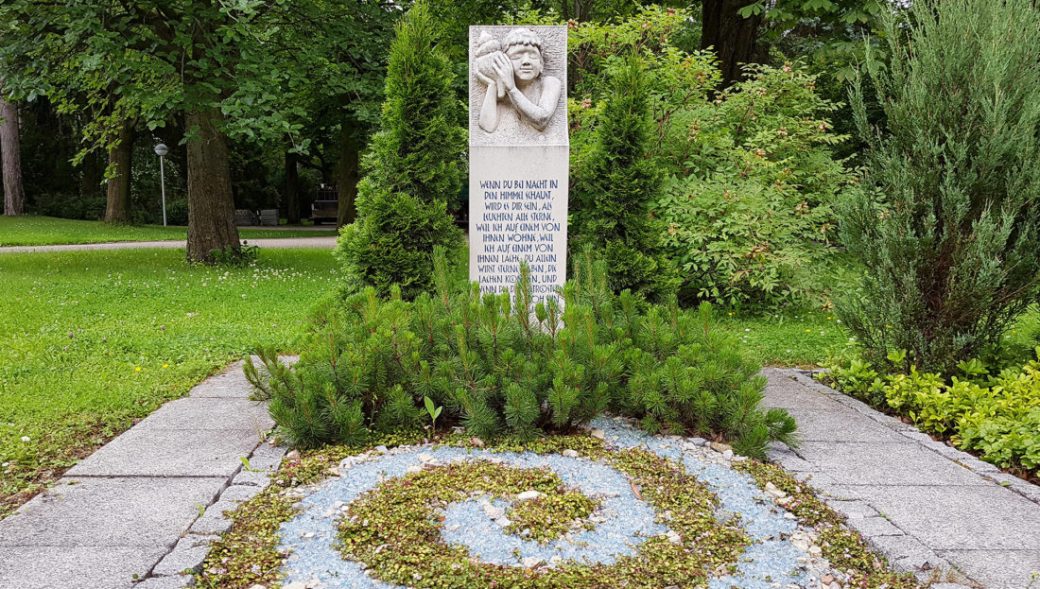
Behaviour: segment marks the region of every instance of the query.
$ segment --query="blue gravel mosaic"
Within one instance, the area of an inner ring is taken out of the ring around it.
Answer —
[[[403,476],[426,463],[484,459],[522,468],[549,468],[568,486],[602,502],[594,515],[598,524],[592,530],[582,530],[543,544],[507,532],[487,514],[481,496],[452,504],[444,510],[443,541],[464,546],[474,558],[493,564],[521,567],[525,559],[548,563],[568,560],[607,564],[622,556],[635,554],[646,538],[669,532],[667,527],[655,521],[654,509],[635,495],[627,478],[611,467],[589,459],[529,453],[495,453],[478,449],[426,446],[395,450],[352,465],[341,476],[327,480],[301,501],[299,515],[282,525],[280,549],[289,553],[283,568],[286,584],[319,582],[322,589],[386,589],[400,586],[373,579],[366,574],[364,564],[344,559],[336,548],[337,523],[353,500],[389,479]],[[683,438],[649,436],[618,419],[600,418],[591,427],[602,430],[608,447],[619,449],[640,447],[681,464],[718,496],[721,505],[716,517],[725,520],[736,517],[753,542],[739,558],[736,574],[710,579],[710,589],[771,589],[793,585],[806,586],[811,581],[797,560],[807,555],[785,538],[797,530],[797,523],[758,488],[749,476],[685,450]],[[493,504],[507,511],[509,503],[500,499]]]

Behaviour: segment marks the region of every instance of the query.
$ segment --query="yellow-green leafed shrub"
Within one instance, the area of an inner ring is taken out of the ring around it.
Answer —
[[[924,373],[912,368],[909,374],[896,374],[881,376],[859,359],[831,367],[826,379],[842,390],[877,405],[882,405],[908,418],[923,431],[949,438],[958,448],[974,452],[993,464],[1006,468],[1020,468],[1035,472],[1040,470],[1040,361],[1033,360],[1020,369],[1005,370],[999,376],[987,381],[953,378],[947,380],[937,373]]]

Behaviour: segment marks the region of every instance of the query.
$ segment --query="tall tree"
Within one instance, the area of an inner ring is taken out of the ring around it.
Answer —
[[[886,0],[702,0],[701,45],[703,49],[711,48],[716,52],[723,76],[722,85],[728,86],[744,77],[742,68],[745,64],[766,62],[771,45],[793,37],[812,36],[816,49],[846,42],[862,33],[881,15],[892,8]]]
[[[24,213],[24,206],[25,196],[22,175],[18,110],[15,104],[6,100],[3,94],[2,85],[0,85],[0,157],[2,157],[2,168],[4,199],[4,215],[20,215]]]
[[[841,234],[848,251],[864,270],[862,287],[838,298],[838,310],[873,362],[886,364],[891,352],[904,350],[898,367],[953,373],[958,363],[999,342],[1003,333],[1040,295],[1040,168],[1036,163],[1040,156],[1040,15],[1033,0],[1006,0],[980,3],[974,0],[917,0],[913,5],[908,23],[889,16],[884,22],[888,64],[867,60],[867,73],[884,116],[880,125],[871,125],[865,108],[867,88],[857,82],[851,95],[855,120],[869,147],[863,190],[841,204]]]
[[[106,208],[104,221],[108,223],[129,223],[131,219],[130,214],[130,191],[134,134],[134,124],[129,121],[123,121],[119,130],[117,140],[108,148],[109,173],[106,189]]]
[[[84,133],[90,145],[107,148],[117,143],[122,121],[136,119],[151,130],[183,120],[187,150],[189,223],[187,250],[190,260],[211,261],[217,251],[239,252],[238,234],[233,222],[234,201],[229,170],[229,141],[263,143],[289,135],[300,153],[308,149],[308,142],[299,135],[309,114],[298,99],[308,87],[320,85],[305,75],[328,68],[339,71],[329,49],[345,42],[350,31],[364,30],[363,16],[389,14],[393,9],[389,1],[307,0],[276,2],[201,0],[171,0],[159,3],[149,0],[88,0],[60,3],[43,0],[8,0],[0,4],[0,21],[11,24],[11,42],[0,48],[0,64],[13,71],[23,93],[43,92],[64,111],[90,114]],[[342,14],[349,14],[353,28],[339,25]],[[350,82],[344,75],[336,89]]]
[[[454,93],[451,63],[438,46],[435,23],[425,2],[417,2],[398,25],[396,38],[391,45],[380,131],[375,135],[363,162],[366,173],[359,184],[358,219],[342,231],[336,253],[344,266],[349,288],[371,285],[386,294],[394,284],[400,285],[403,296],[412,298],[432,285],[432,257],[436,246],[452,247],[460,244],[461,236],[448,213],[446,199],[460,191],[464,176],[462,161],[465,145],[465,131],[457,117],[461,106]]]
[[[720,69],[723,77],[723,83],[727,85],[741,78],[741,67],[745,64],[761,61],[757,53],[762,14],[758,12],[744,16],[745,9],[757,4],[757,0],[703,0],[702,11],[702,25],[701,48],[706,49],[713,48],[718,56]]]
[[[299,154],[289,151],[285,153],[284,162],[285,188],[285,205],[287,222],[292,225],[299,224],[301,219],[300,200],[299,169]]]

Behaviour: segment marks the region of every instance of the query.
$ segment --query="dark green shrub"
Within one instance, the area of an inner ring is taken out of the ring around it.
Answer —
[[[654,432],[662,429],[703,434],[720,434],[732,441],[735,450],[742,454],[762,458],[768,441],[777,440],[795,446],[796,423],[785,410],[773,408],[763,411],[758,407],[764,396],[765,378],[758,374],[760,367],[749,361],[730,335],[718,330],[714,324],[711,305],[703,302],[697,312],[680,312],[677,307],[656,307],[649,310],[634,331],[636,345],[626,352],[626,372],[631,375],[618,398],[617,409],[622,413],[642,418],[643,428]]]
[[[446,208],[446,202],[459,194],[464,176],[462,155],[465,148],[465,131],[458,123],[461,106],[453,93],[451,64],[435,44],[436,31],[426,3],[419,2],[412,7],[397,28],[397,35],[391,46],[386,81],[386,100],[382,108],[381,129],[373,138],[363,162],[364,176],[358,186],[357,221],[343,229],[336,253],[346,272],[348,288],[356,289],[364,285],[373,286],[381,296],[389,292],[391,285],[400,285],[403,296],[409,299],[430,287],[433,248],[439,245],[451,247],[461,242],[461,236]]]
[[[681,311],[675,303],[641,310],[640,300],[628,291],[616,296],[608,287],[604,263],[580,263],[577,277],[566,285],[562,315],[552,304],[533,306],[526,267],[513,296],[483,294],[475,285],[454,287],[442,253],[436,257],[436,294],[421,293],[414,301],[403,301],[397,288],[384,300],[371,287],[342,301],[334,301],[321,310],[298,364],[291,368],[280,366],[271,353],[262,356],[271,378],[261,378],[249,362],[246,371],[270,402],[271,414],[292,443],[303,446],[362,439],[371,432],[417,427],[427,422],[425,399],[445,408],[437,423],[461,424],[473,435],[486,436],[509,433],[527,437],[541,432],[567,430],[600,414],[611,405],[655,428],[730,436],[739,451],[758,456],[769,439],[790,439],[794,422],[782,411],[759,412],[763,381],[740,353],[735,342],[713,328],[707,306],[698,314]]]
[[[104,194],[88,195],[49,193],[35,194],[34,200],[31,204],[31,209],[34,214],[46,216],[71,219],[98,220],[104,216],[106,202]]]
[[[1040,292],[1040,206],[1036,206],[1040,183],[1040,14],[1031,1],[977,2],[970,0],[914,1],[909,27],[887,18],[888,67],[869,61],[867,70],[884,111],[884,128],[868,126],[863,92],[857,84],[851,96],[861,135],[870,145],[864,190],[841,208],[841,236],[849,251],[866,268],[861,287],[839,300],[839,313],[864,347],[868,360],[877,366],[885,363],[889,351],[906,350],[898,367],[905,372],[912,366],[949,375],[959,361],[975,356],[989,344],[996,344],[1011,320],[1021,314]]]
[[[661,186],[661,171],[648,156],[650,137],[649,91],[642,65],[636,58],[630,58],[613,70],[611,91],[596,126],[594,144],[575,174],[573,211],[574,229],[573,242],[593,247],[602,253],[608,265],[610,286],[616,293],[628,289],[650,300],[659,301],[674,293],[679,282],[674,266],[663,254],[661,243],[663,226],[650,216],[650,205],[658,196]]]

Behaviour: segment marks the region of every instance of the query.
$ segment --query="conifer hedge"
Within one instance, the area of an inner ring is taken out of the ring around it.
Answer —
[[[485,437],[507,434],[528,437],[546,432],[565,431],[587,422],[608,409],[641,419],[646,428],[730,438],[738,452],[760,457],[768,440],[793,441],[794,421],[783,409],[759,410],[765,382],[732,339],[715,328],[708,305],[696,312],[684,311],[675,303],[647,306],[628,290],[616,296],[609,287],[604,262],[578,261],[576,277],[565,286],[563,311],[551,303],[533,305],[528,271],[524,268],[514,294],[482,295],[476,285],[463,286],[450,279],[443,251],[435,259],[436,290],[406,302],[396,287],[389,298],[380,298],[372,286],[344,301],[336,301],[323,311],[297,365],[285,368],[271,353],[262,355],[270,378],[260,378],[251,362],[246,372],[270,402],[271,413],[285,435],[297,446],[364,440],[370,433],[415,428],[430,422],[425,400],[445,409],[436,424],[463,425],[470,434]]]

